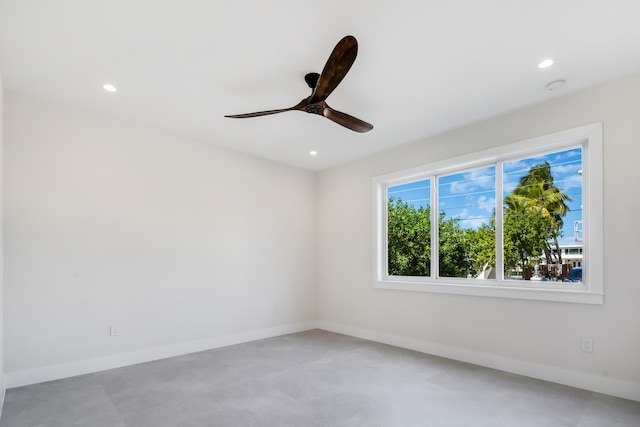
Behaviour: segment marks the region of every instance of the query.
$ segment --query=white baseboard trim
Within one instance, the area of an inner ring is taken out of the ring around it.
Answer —
[[[4,373],[0,373],[0,419],[2,414],[5,399],[6,389],[6,376]]]
[[[0,413],[1,415],[6,389],[86,374],[217,348],[314,329],[320,329],[456,360],[547,381],[636,401],[640,401],[640,384],[602,376],[524,361],[426,341],[330,322],[319,321],[286,325],[232,334],[194,341],[95,358],[7,373],[0,379]]]
[[[424,341],[336,323],[317,321],[316,325],[318,329],[329,331],[425,353],[482,366],[529,377],[632,400],[640,401],[640,384],[607,377],[519,360],[431,342]]]
[[[194,341],[118,354],[97,358],[83,360],[6,373],[5,378],[7,388],[12,388],[91,373],[172,357],[238,344],[314,329],[317,327],[313,321],[303,323],[283,325],[275,327],[232,334]]]

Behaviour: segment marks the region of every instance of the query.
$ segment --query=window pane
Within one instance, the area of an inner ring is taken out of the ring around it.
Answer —
[[[583,250],[582,245],[582,196],[583,192],[582,175],[582,147],[504,163],[503,187],[504,255],[504,266],[505,278],[517,280],[542,280],[582,282],[582,269],[577,267],[582,265]]]
[[[388,276],[430,276],[430,255],[431,247],[430,240],[431,236],[430,227],[430,179],[394,186],[387,187],[387,201],[388,205],[387,218],[387,226]]]
[[[438,198],[439,220],[438,226],[439,270],[439,277],[482,278],[480,279],[495,278],[495,222],[493,218],[495,214],[495,193],[496,171],[495,165],[483,168],[438,177]]]

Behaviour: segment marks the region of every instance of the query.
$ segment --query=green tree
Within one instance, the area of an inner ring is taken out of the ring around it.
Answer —
[[[460,217],[445,219],[445,212],[441,211],[439,217],[439,275],[442,277],[466,277],[470,274],[474,275],[473,267],[474,261],[471,256],[470,251],[471,241],[474,237],[470,230],[465,229],[460,226]]]
[[[390,198],[388,202],[387,229],[388,275],[407,276],[430,276],[431,234],[430,208],[422,206],[416,207],[405,202],[399,198]],[[461,227],[459,218],[453,218],[445,219],[445,213],[441,212],[439,216],[439,240],[440,276],[447,277],[465,277],[469,274],[474,274],[474,261],[470,250],[473,239],[473,230],[467,230]]]
[[[476,230],[468,230],[469,249],[470,255],[473,260],[472,268],[474,272],[480,272],[484,270],[485,266],[490,266],[495,268],[496,262],[495,220],[492,219],[489,225],[483,224]]]
[[[388,202],[388,234],[387,238],[388,244],[388,275],[409,276],[430,276],[431,229],[430,218],[430,208],[421,206],[417,208],[399,199],[390,198]]]
[[[519,265],[522,268],[523,272],[534,265],[538,258],[543,252],[547,245],[549,237],[553,234],[553,226],[549,218],[543,216],[540,212],[534,213],[533,212],[505,215],[503,226],[504,232],[504,255],[505,271],[509,276],[509,272]]]

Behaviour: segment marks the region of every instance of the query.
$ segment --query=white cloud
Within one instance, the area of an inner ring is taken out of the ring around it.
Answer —
[[[495,207],[496,200],[493,197],[479,196],[475,202],[477,206],[480,210],[489,214],[493,214]]]
[[[470,228],[477,229],[484,224],[487,224],[489,221],[486,215],[471,214],[468,209],[463,209],[460,213],[459,217],[461,221],[460,225],[464,228]],[[490,212],[493,213],[493,211]]]
[[[481,189],[490,189],[494,188],[495,180],[495,170],[492,168],[481,169],[475,170],[462,174],[462,179],[451,184],[450,191],[454,194],[462,194],[467,193]]]

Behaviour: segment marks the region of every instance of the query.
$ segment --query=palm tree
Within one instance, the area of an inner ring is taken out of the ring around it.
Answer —
[[[504,216],[514,213],[537,213],[550,220],[553,232],[551,237],[556,248],[557,262],[561,265],[562,259],[558,240],[563,224],[563,218],[569,210],[567,203],[573,200],[560,189],[555,186],[551,172],[551,166],[547,161],[532,167],[527,174],[520,179],[519,184],[504,200],[506,207]],[[547,242],[545,253],[548,265],[552,263],[552,256],[553,252],[549,243]]]

